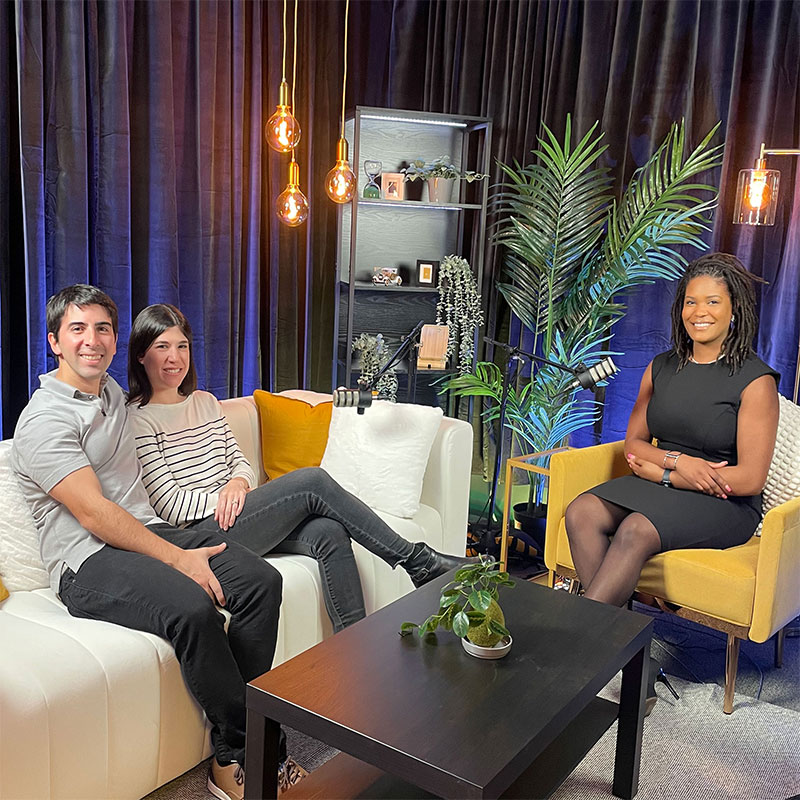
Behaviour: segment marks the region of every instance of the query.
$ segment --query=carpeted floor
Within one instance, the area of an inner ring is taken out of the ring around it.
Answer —
[[[677,677],[670,680],[681,697],[676,701],[661,684],[657,688],[659,700],[652,714],[645,720],[638,800],[784,800],[800,793],[800,713],[736,694],[734,714],[727,716],[722,714],[723,688],[717,685],[689,683]],[[616,736],[616,723],[600,740],[553,796],[553,800],[612,800],[611,786]],[[618,699],[619,681],[615,680],[602,694],[610,699]]]
[[[660,661],[681,697],[675,702],[663,685],[658,685],[659,700],[652,715],[646,720],[642,754],[639,800],[785,800],[800,793],[800,637],[786,638],[783,669],[774,669],[774,648],[771,642],[761,645],[742,643],[734,711],[729,717],[722,713],[725,637],[702,627],[637,605],[636,611],[654,614],[656,635],[651,653]],[[613,797],[610,790],[616,726],[610,728],[553,797],[559,800],[598,800]],[[206,788],[207,765],[201,765],[148,796],[147,800],[207,800],[211,797]],[[307,770],[315,769],[336,752],[295,732],[289,732],[289,751]],[[618,678],[603,693],[610,698],[616,698]]]

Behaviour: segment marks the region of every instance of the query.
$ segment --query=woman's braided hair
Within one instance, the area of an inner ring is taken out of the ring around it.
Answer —
[[[739,370],[748,356],[752,353],[752,342],[757,331],[758,323],[754,285],[765,281],[749,272],[734,255],[719,252],[704,255],[690,263],[678,284],[671,312],[672,337],[674,348],[679,360],[679,369],[689,362],[693,349],[693,343],[683,324],[682,313],[687,285],[693,278],[706,275],[723,282],[728,290],[732,306],[733,323],[721,346],[721,355],[729,366],[731,375]]]

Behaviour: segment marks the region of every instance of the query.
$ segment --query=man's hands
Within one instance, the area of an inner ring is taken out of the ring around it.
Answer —
[[[184,550],[155,534],[123,509],[103,496],[100,484],[92,468],[87,466],[75,471],[60,481],[50,492],[53,498],[66,506],[82,526],[108,544],[119,549],[141,553],[161,561],[180,571],[200,585],[213,601],[224,607],[225,599],[221,586],[209,566],[209,559],[224,550],[228,546],[224,543],[215,546]]]
[[[242,478],[232,478],[223,488],[220,492],[218,501],[214,516],[215,520],[223,531],[227,531],[234,523],[236,518],[243,509],[246,495],[249,489],[247,482]]]
[[[172,566],[200,585],[209,596],[211,600],[221,607],[225,607],[225,597],[221,586],[209,565],[209,558],[221,552],[228,546],[224,542],[218,545],[187,550],[180,550]]]
[[[671,484],[677,488],[698,491],[725,499],[733,491],[718,471],[727,465],[727,461],[712,462],[682,454],[678,460],[676,468],[671,471],[670,478]],[[661,466],[644,460],[628,452],[626,456],[629,466],[634,474],[641,478],[655,482],[660,483],[664,471]]]

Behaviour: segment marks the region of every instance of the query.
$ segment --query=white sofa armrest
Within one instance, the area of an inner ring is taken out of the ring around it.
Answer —
[[[242,451],[255,472],[259,485],[266,482],[267,477],[263,467],[260,440],[260,426],[257,408],[252,396],[225,399],[220,402],[227,420]]]
[[[421,498],[422,503],[437,510],[441,518],[446,551],[463,554],[466,539],[472,459],[473,434],[471,426],[465,421],[444,417],[433,443],[424,477]]]

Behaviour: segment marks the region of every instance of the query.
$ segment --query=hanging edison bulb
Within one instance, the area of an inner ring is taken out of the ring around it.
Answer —
[[[278,106],[276,111],[269,119],[265,128],[265,136],[269,145],[273,150],[283,153],[289,152],[296,147],[300,139],[301,133],[300,125],[292,113],[292,109],[289,103],[289,93],[288,84],[284,78],[280,85]]]
[[[291,227],[299,226],[308,218],[309,206],[307,199],[299,187],[299,166],[293,159],[289,165],[289,179],[287,187],[277,198],[275,208],[278,218],[285,224]]]
[[[346,139],[342,137],[337,141],[337,159],[335,165],[328,173],[326,177],[325,188],[328,195],[334,202],[342,204],[350,202],[354,197],[356,190],[356,178],[350,166],[348,159],[348,145]]]

